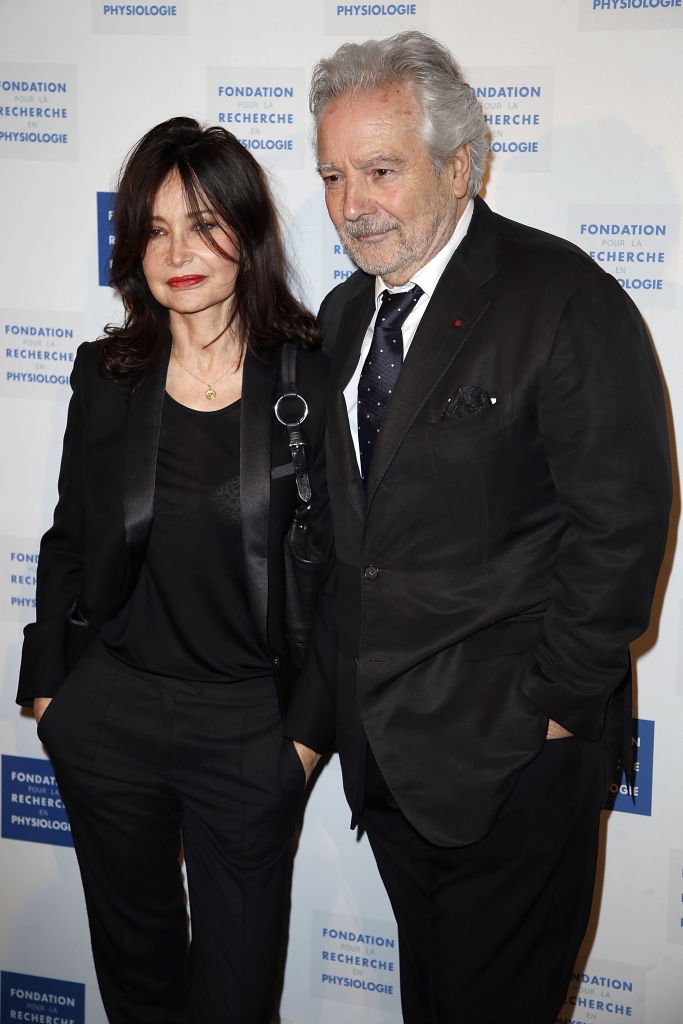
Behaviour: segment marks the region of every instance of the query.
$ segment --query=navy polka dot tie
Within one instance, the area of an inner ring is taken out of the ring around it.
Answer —
[[[383,290],[373,333],[370,349],[360,375],[358,397],[358,429],[361,473],[363,480],[367,479],[375,443],[384,413],[401,371],[403,359],[403,348],[402,325],[423,293],[419,286],[415,285],[410,291],[392,293]]]

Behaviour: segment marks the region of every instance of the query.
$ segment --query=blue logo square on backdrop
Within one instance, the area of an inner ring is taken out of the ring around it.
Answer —
[[[14,1024],[18,1021],[60,1021],[60,1024],[85,1024],[85,984],[25,974],[2,971],[0,975],[0,1024]]]
[[[652,812],[653,766],[654,748],[654,721],[641,719],[633,719],[632,739],[634,767],[634,796],[630,795],[624,773],[622,772],[619,780],[612,783],[606,805],[607,809],[649,816]]]
[[[108,286],[110,277],[111,255],[115,238],[113,216],[116,194],[115,192],[97,192],[97,213],[99,286]]]
[[[46,759],[2,755],[2,800],[1,833],[3,838],[65,846],[73,846],[70,827],[50,762]]]

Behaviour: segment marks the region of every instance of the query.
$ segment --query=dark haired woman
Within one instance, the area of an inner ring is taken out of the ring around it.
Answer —
[[[297,382],[311,409],[305,427],[313,496],[309,518],[321,550],[327,550],[325,486],[322,464],[324,368],[314,319],[291,294],[277,216],[262,169],[230,133],[177,117],[152,129],[131,152],[122,172],[116,206],[112,278],[127,311],[123,327],[107,327],[105,339],[79,347],[75,363],[54,524],[42,540],[37,586],[37,622],[26,628],[18,700],[32,705],[68,811],[86,897],[96,970],[105,1008],[112,1024],[265,1024],[270,1016],[288,874],[288,853],[312,752],[283,738],[281,718],[291,671],[284,625],[284,540],[297,500],[286,431],[272,413],[279,391],[280,346],[285,339],[298,342]],[[189,947],[179,854],[182,844],[187,873],[193,939]]]

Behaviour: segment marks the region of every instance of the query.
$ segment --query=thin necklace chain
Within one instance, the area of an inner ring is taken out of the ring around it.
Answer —
[[[207,382],[201,379],[183,365],[179,359],[173,347],[172,352],[173,357],[180,368],[199,383],[205,388],[205,398],[209,401],[213,401],[217,397],[217,393],[215,389],[216,384],[220,382],[230,371],[232,367],[228,367],[213,383]]]

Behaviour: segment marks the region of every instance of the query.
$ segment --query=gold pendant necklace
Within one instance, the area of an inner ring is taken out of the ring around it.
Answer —
[[[174,348],[173,347],[172,354],[174,359],[182,370],[206,388],[204,396],[208,401],[212,401],[217,398],[217,393],[214,386],[221,381],[230,371],[230,367],[227,368],[213,384],[206,382],[199,378],[182,364],[178,358]]]

